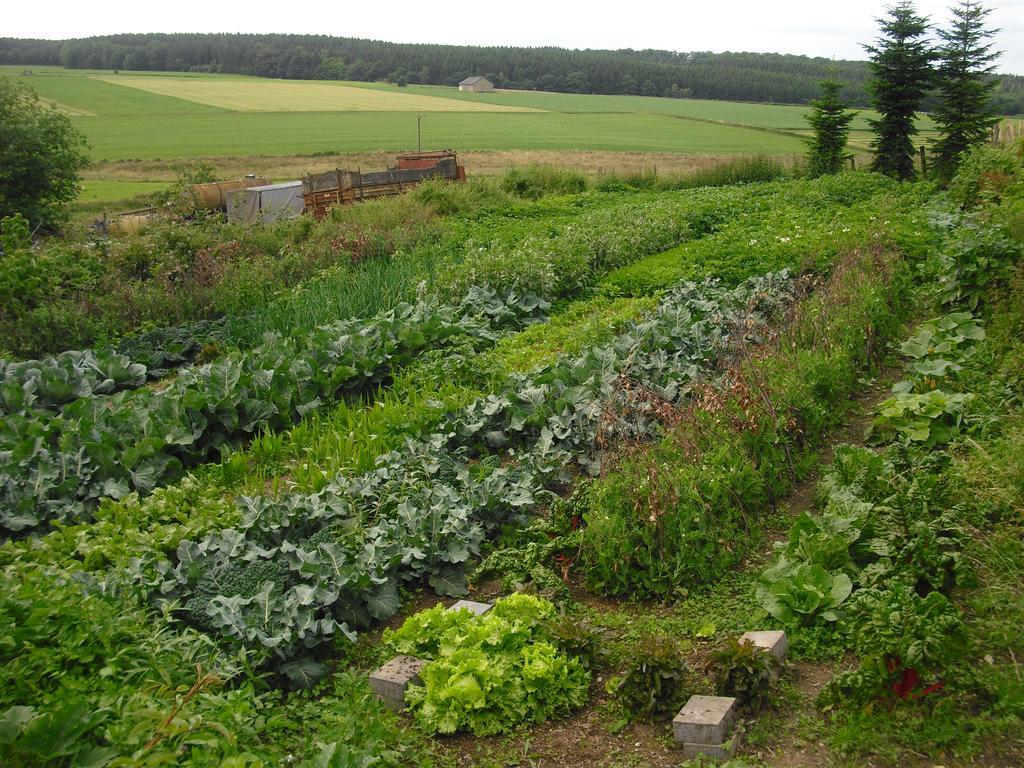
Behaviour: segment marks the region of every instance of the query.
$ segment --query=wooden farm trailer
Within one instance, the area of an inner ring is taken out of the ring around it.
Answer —
[[[410,188],[430,179],[442,179],[454,182],[465,180],[465,169],[458,162],[456,153],[451,149],[431,152],[414,153],[397,156],[398,165],[385,171],[367,173],[340,169],[306,177],[303,181],[303,196],[306,212],[312,213],[318,219],[323,217],[331,206],[352,204],[365,200],[402,194]]]

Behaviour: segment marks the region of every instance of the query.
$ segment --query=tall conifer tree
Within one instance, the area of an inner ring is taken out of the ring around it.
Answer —
[[[808,174],[813,177],[836,173],[842,169],[849,132],[849,127],[856,114],[847,110],[848,105],[839,98],[842,83],[832,80],[821,81],[821,97],[810,102],[812,109],[806,119],[815,134],[808,140]]]
[[[990,11],[977,2],[967,0],[950,10],[953,16],[950,28],[938,31],[943,44],[939,47],[938,84],[941,100],[933,116],[939,128],[940,136],[933,149],[936,171],[940,179],[949,180],[956,171],[960,157],[964,151],[985,141],[992,126],[997,122],[990,97],[998,82],[994,75],[993,63],[1001,53],[993,50],[989,41],[997,30],[985,28],[985,21]]]
[[[915,115],[933,80],[932,64],[935,55],[926,38],[929,28],[928,19],[918,15],[911,0],[905,0],[887,9],[889,17],[878,20],[882,32],[873,45],[863,46],[871,55],[869,66],[871,77],[868,86],[872,105],[881,115],[869,121],[876,136],[872,144],[875,155],[872,169],[903,180],[914,178],[914,148],[912,138],[917,132],[914,122]]]

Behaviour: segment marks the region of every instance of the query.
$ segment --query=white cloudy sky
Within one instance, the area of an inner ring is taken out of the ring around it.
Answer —
[[[753,51],[794,53],[841,58],[865,58],[859,44],[875,36],[875,17],[884,14],[885,0],[775,0],[664,1],[636,0],[615,3],[520,0],[516,2],[375,0],[282,2],[207,0],[162,0],[154,3],[135,0],[51,0],[7,4],[0,23],[0,36],[58,39],[127,32],[266,32],[315,33],[406,42],[612,48],[654,48],[681,51]],[[991,0],[991,25],[1002,29],[995,43],[1004,52],[998,70],[1024,75],[1024,0]],[[917,8],[937,23],[946,20],[950,3],[943,0],[918,0]]]

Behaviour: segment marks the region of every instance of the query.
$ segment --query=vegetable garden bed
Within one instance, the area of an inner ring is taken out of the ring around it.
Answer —
[[[516,718],[555,719],[589,701],[582,713],[534,727],[550,756],[581,722],[587,734],[607,733],[598,750],[580,745],[580,764],[616,754],[658,764],[679,761],[655,720],[688,695],[736,685],[754,695],[765,670],[735,647],[711,653],[721,633],[752,629],[758,556],[774,506],[814,469],[815,454],[922,296],[914,281],[938,273],[934,234],[920,209],[927,192],[857,175],[842,178],[619,201],[519,245],[491,242],[475,261],[454,261],[433,275],[430,290],[459,304],[425,300],[391,314],[280,338],[184,372],[162,392],[106,390],[138,379],[128,361],[82,358],[8,371],[0,452],[8,501],[6,528],[23,535],[0,546],[0,614],[13,629],[3,636],[5,757],[31,765],[46,731],[70,734],[46,759],[243,766],[307,760],[311,764],[440,762],[464,741],[431,741],[372,702],[361,675],[389,652],[433,656],[437,665],[413,700],[420,727],[443,733],[466,728],[484,735],[513,728]],[[762,585],[763,623],[792,623],[797,654],[835,640],[814,624],[857,604],[866,616],[896,600],[909,616],[919,596],[871,592],[891,575],[860,546],[868,522],[894,553],[906,544],[890,509],[862,518],[802,516]],[[375,650],[376,630],[426,587],[450,597],[481,585],[500,594],[533,591],[561,606],[563,621],[545,601],[513,595],[489,620],[451,619],[439,609],[412,619]],[[904,344],[916,377],[969,371],[979,326],[963,315],[944,315]],[[938,445],[971,420],[943,409],[949,423],[898,397],[935,392],[913,383],[882,411],[876,434]],[[952,553],[963,546],[940,516],[935,565],[925,575],[936,595],[960,582]],[[543,681],[535,691],[489,669],[482,643],[521,653]],[[106,425],[161,404],[186,409],[158,429],[142,424],[106,440]],[[909,694],[931,687],[937,656],[889,671]],[[846,476],[828,487],[846,504],[881,503]],[[317,402],[365,389],[374,394],[365,403],[350,397],[314,417]],[[858,551],[840,563],[840,547],[810,547],[836,535]],[[891,471],[864,454],[872,477],[895,483]],[[817,595],[827,580],[828,599],[787,601],[803,587]],[[184,466],[213,459],[223,449],[224,459],[183,477]],[[530,749],[488,735],[487,749]],[[592,684],[570,660],[587,657]],[[90,456],[86,446],[99,435],[105,454]],[[137,448],[153,466],[132,463],[128,448]],[[956,617],[934,604],[955,637]],[[78,387],[93,389],[85,399],[68,400]],[[967,285],[961,248],[958,285]]]

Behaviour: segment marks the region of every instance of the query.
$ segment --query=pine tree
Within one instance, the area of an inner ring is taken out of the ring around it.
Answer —
[[[842,84],[833,80],[825,80],[820,83],[821,97],[810,102],[813,111],[805,118],[814,132],[813,137],[807,140],[808,148],[808,174],[813,177],[839,172],[846,157],[845,153],[850,125],[857,113],[847,111],[848,104],[841,101],[839,97]]]
[[[990,97],[998,82],[994,75],[993,63],[1000,54],[987,42],[997,30],[985,29],[985,21],[990,11],[978,3],[967,0],[951,10],[953,17],[950,28],[938,31],[943,44],[939,47],[939,80],[940,104],[933,115],[941,136],[933,147],[936,172],[940,179],[949,180],[955,173],[960,157],[964,151],[985,141],[993,125],[997,122]]]
[[[929,27],[928,19],[917,15],[912,2],[904,0],[888,8],[889,18],[879,20],[881,34],[874,45],[863,46],[871,55],[869,66],[871,77],[868,86],[872,105],[880,114],[879,119],[868,121],[876,135],[872,145],[875,154],[872,169],[903,180],[914,178],[914,149],[912,138],[917,132],[914,122],[915,115],[933,79],[932,62],[936,55],[925,40]]]

